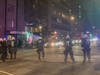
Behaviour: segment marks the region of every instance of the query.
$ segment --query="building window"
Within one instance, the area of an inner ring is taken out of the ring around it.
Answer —
[[[78,10],[81,11],[81,9]]]
[[[10,12],[14,12],[14,5],[8,5],[8,11]]]
[[[72,11],[70,10],[69,10],[70,12]]]
[[[57,18],[57,22],[59,23],[63,23],[62,22],[61,20]]]
[[[12,27],[14,27],[14,21],[12,21]]]
[[[58,12],[57,15],[61,16],[63,14],[60,12]]]
[[[78,17],[81,18],[81,16]]]
[[[38,32],[38,30],[39,29],[35,28],[35,32]]]
[[[66,15],[62,13],[62,17],[66,19],[67,19],[67,16]]]
[[[81,12],[78,13],[81,14]]]
[[[50,11],[54,14],[56,14],[56,10],[52,10]]]
[[[70,14],[71,14],[71,13],[70,12]]]
[[[33,5],[33,9],[35,9],[35,5]]]
[[[28,31],[28,27],[25,27],[25,31]]]
[[[31,28],[31,32],[34,32],[34,30],[31,26],[30,30]]]
[[[67,0],[63,0],[65,1]]]
[[[78,7],[81,8],[81,6]]]

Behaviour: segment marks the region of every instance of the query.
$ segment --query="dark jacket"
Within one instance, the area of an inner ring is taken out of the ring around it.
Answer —
[[[14,40],[12,41],[11,42],[11,50],[12,50],[16,51],[18,47],[17,46],[17,42],[18,41]]]
[[[90,49],[90,40],[87,38],[83,38],[82,40],[82,44],[81,47],[83,47],[85,49]]]
[[[70,39],[66,39],[65,42],[65,50],[67,51],[71,51],[72,49],[72,45],[73,47],[72,42]]]
[[[7,46],[6,41],[3,41],[3,49],[6,50],[7,48]]]
[[[0,41],[0,52],[3,51],[3,43],[4,42]]]
[[[37,42],[37,46],[38,50],[43,50],[44,42],[42,39],[39,39]]]

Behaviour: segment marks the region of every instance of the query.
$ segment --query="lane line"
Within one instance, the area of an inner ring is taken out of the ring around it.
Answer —
[[[5,74],[12,75],[13,75],[13,74],[0,70],[0,72]]]

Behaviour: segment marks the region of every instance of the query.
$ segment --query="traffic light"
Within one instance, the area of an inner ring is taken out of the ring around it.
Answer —
[[[1,29],[1,25],[0,27]]]

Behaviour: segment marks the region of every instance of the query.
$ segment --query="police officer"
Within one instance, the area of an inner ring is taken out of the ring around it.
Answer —
[[[5,53],[5,57],[7,60],[7,43],[6,38],[4,38],[3,45]]]
[[[1,58],[3,61],[4,63],[5,61],[5,52],[3,44],[3,40],[4,39],[0,38],[0,53],[1,55],[2,53]]]
[[[40,56],[42,52],[43,61],[44,59],[44,50],[43,45],[44,47],[44,42],[42,38],[43,37],[39,37],[38,41],[37,42],[37,46],[38,50],[37,51],[38,55],[38,59],[41,60]]]
[[[91,52],[90,43],[90,39],[89,41],[88,36],[89,35],[85,34],[82,40],[82,45],[80,45],[84,48],[82,49],[83,51],[83,58],[84,58],[83,62],[84,64],[86,60],[86,56],[88,56],[88,61],[90,62],[91,61],[90,58],[90,50]]]
[[[10,48],[11,52],[10,50],[11,57],[11,61],[13,59],[13,55],[14,55],[14,59],[16,62],[16,56],[18,48],[17,45],[17,39],[16,41],[14,37],[13,36],[11,43],[11,50]]]
[[[74,62],[73,52],[72,47],[72,41],[70,40],[70,36],[68,35],[65,40],[65,49],[64,53],[65,57],[64,62],[66,63],[68,55],[68,53],[69,53],[72,60]]]

